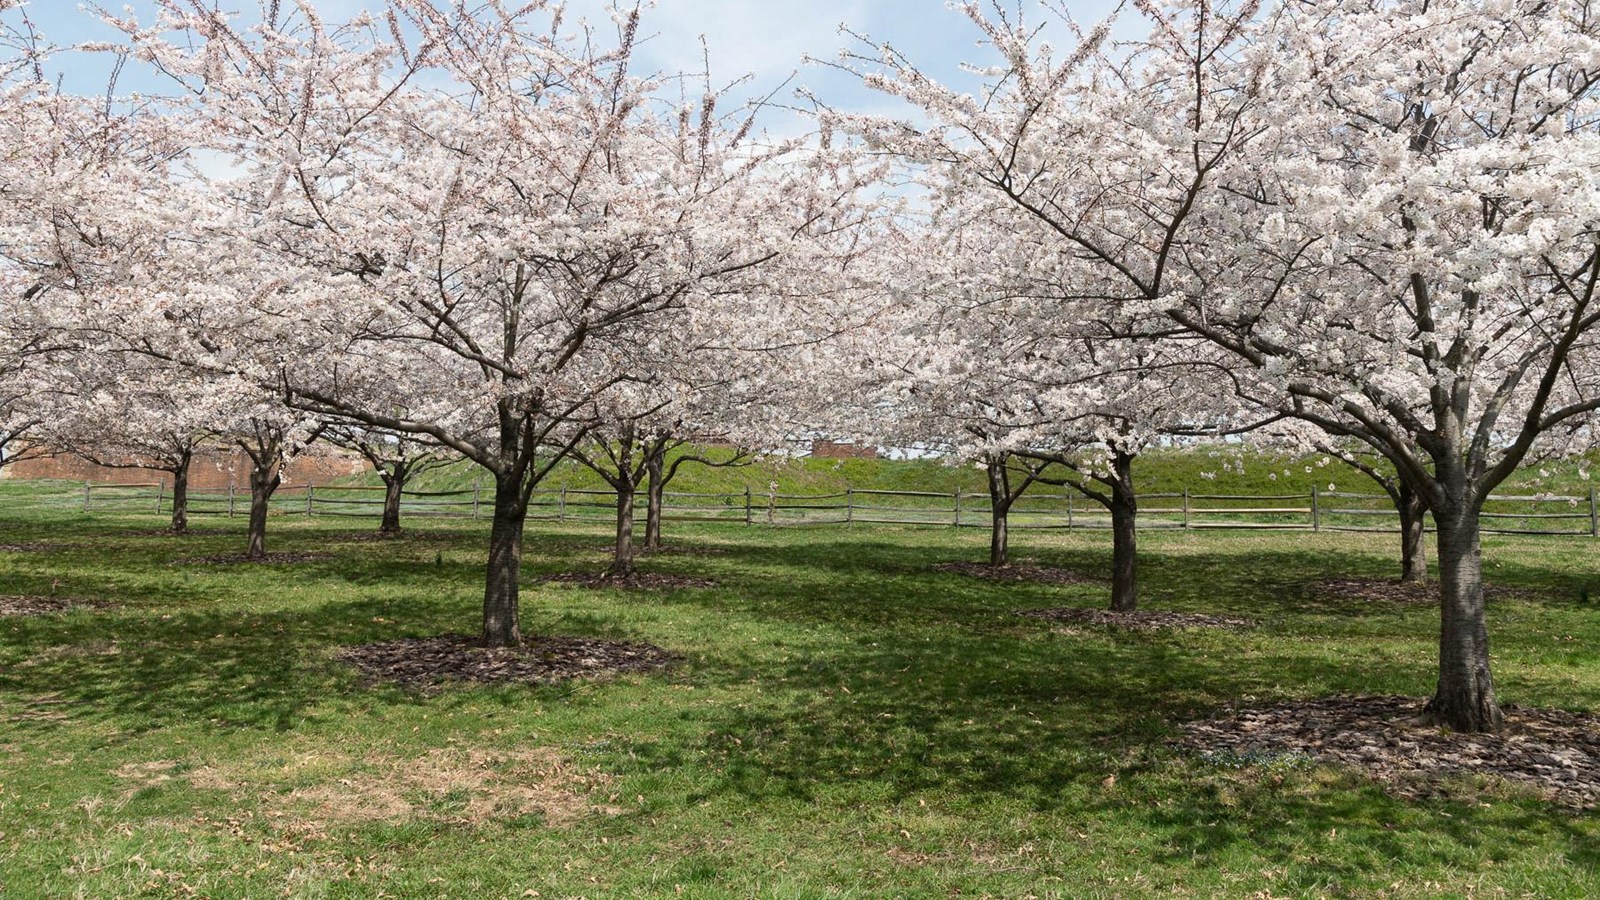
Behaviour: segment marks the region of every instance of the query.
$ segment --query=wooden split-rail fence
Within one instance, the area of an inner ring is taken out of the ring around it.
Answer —
[[[776,526],[894,525],[989,528],[991,507],[986,493],[873,490],[849,488],[837,493],[796,494],[748,489],[739,493],[666,492],[663,512],[665,520],[735,523]],[[1386,494],[1313,490],[1307,493],[1239,494],[1183,492],[1142,494],[1138,497],[1140,529],[1242,529],[1332,531],[1397,531],[1398,515]],[[1486,533],[1600,536],[1600,504],[1593,488],[1586,496],[1511,494],[1490,496],[1483,514]],[[380,517],[383,509],[383,487],[305,484],[280,486],[269,505],[273,515]],[[1109,529],[1110,516],[1103,506],[1070,492],[1028,492],[1016,501],[1007,519],[1010,529]],[[562,522],[609,522],[615,519],[615,493],[608,490],[561,487],[534,490],[529,518]],[[401,504],[402,517],[489,518],[493,495],[479,484],[467,489],[404,492]],[[167,483],[117,484],[85,482],[82,487],[83,510],[170,512],[171,499]],[[225,490],[190,490],[189,513],[196,516],[247,516],[249,491],[230,487]],[[645,497],[639,493],[637,515],[642,518]]]

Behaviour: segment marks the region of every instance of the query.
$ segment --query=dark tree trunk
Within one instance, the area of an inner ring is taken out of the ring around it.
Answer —
[[[379,532],[384,535],[398,535],[402,529],[400,520],[402,493],[404,486],[404,475],[398,472],[393,474],[382,474],[385,487],[384,504]]]
[[[172,470],[173,478],[172,503],[170,530],[175,534],[187,533],[188,527],[188,487],[191,456],[185,453],[180,459],[178,465]]]
[[[660,448],[653,450],[646,463],[648,479],[647,490],[647,511],[644,550],[648,552],[656,552],[662,548],[661,529],[665,487],[665,443]]]
[[[1422,497],[1403,482],[1400,483],[1395,500],[1400,522],[1402,548],[1402,583],[1425,583],[1429,577],[1425,543],[1426,505]]]
[[[249,516],[247,558],[254,561],[266,558],[266,531],[270,499],[281,482],[281,477],[276,463],[265,465],[253,465],[250,474],[251,495]]]
[[[1433,509],[1438,539],[1438,562],[1441,586],[1441,624],[1438,686],[1423,715],[1424,720],[1462,732],[1489,732],[1499,730],[1505,722],[1497,704],[1491,672],[1482,577],[1479,510],[1476,501],[1464,501],[1445,509]],[[1461,496],[1466,491],[1450,491],[1446,491]]]
[[[1008,515],[1012,500],[1010,493],[1008,472],[1004,462],[991,460],[987,464],[988,487],[991,503],[991,538],[989,562],[991,566],[1002,567],[1008,565]]]
[[[613,561],[607,573],[610,577],[623,578],[633,575],[635,569],[635,557],[633,541],[636,488],[625,475],[616,488],[617,493],[616,510],[616,531]]]
[[[483,613],[482,642],[487,647],[506,647],[519,645],[521,640],[518,609],[520,566],[524,525],[527,511],[521,487],[515,479],[497,475],[496,482]]]
[[[1113,457],[1113,482],[1110,486],[1110,508],[1113,536],[1113,577],[1110,609],[1119,612],[1136,611],[1138,598],[1136,563],[1136,527],[1137,505],[1133,487],[1131,469],[1133,456],[1119,453]]]

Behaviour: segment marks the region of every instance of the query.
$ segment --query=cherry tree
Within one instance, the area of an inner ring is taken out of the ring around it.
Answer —
[[[1083,259],[1098,262],[1105,296],[1160,316],[1247,362],[1267,389],[1250,399],[1373,448],[1425,499],[1437,525],[1442,597],[1438,685],[1423,718],[1463,730],[1495,730],[1502,722],[1490,673],[1478,534],[1483,498],[1532,453],[1552,452],[1589,430],[1587,416],[1599,405],[1588,362],[1597,261],[1593,190],[1596,23],[1581,2],[1374,2],[1139,6],[1151,28],[1147,38],[1108,52],[1102,26],[1062,55],[1015,21],[965,5],[1003,61],[986,72],[994,87],[975,98],[939,85],[891,50],[877,56],[868,83],[903,97],[932,122],[858,122],[879,143],[1032,214]]]
[[[1224,174],[1210,210],[1255,240],[1251,250],[1263,261],[1240,267],[1255,276],[1226,291],[1236,308],[1218,321],[1197,319],[1206,306],[1199,295],[1178,305],[1173,314],[1259,367],[1278,407],[1376,451],[1425,502],[1438,529],[1437,556],[1442,590],[1439,681],[1422,717],[1460,730],[1495,730],[1502,722],[1491,675],[1479,539],[1482,504],[1496,486],[1529,459],[1586,446],[1600,398],[1594,376],[1595,287],[1600,277],[1600,200],[1589,187],[1600,158],[1592,127],[1600,95],[1593,73],[1600,62],[1600,27],[1578,3],[1515,3],[1507,6],[1454,2],[1290,7],[1263,38],[1289,47],[1265,81],[1264,130],[1251,165]]]
[[[1150,316],[1130,317],[1127,309],[1094,293],[1095,272],[1061,247],[1036,219],[985,197],[973,198],[947,184],[929,183],[948,199],[930,219],[915,252],[924,265],[898,330],[900,341],[883,341],[874,349],[892,374],[887,388],[901,433],[888,441],[936,447],[954,460],[975,460],[985,465],[991,501],[991,564],[1005,564],[1009,511],[1027,488],[1039,483],[1068,487],[1107,509],[1113,538],[1111,609],[1130,612],[1137,608],[1137,500],[1132,470],[1138,455],[1170,434],[1220,428],[1237,416],[1214,351],[1160,340],[1164,321]]]
[[[236,206],[209,236],[208,256],[248,261],[257,283],[175,297],[167,312],[181,321],[219,320],[240,326],[190,354],[279,386],[292,405],[315,414],[435,441],[484,467],[495,481],[495,499],[483,617],[483,641],[492,646],[519,642],[517,581],[530,491],[587,431],[596,402],[633,379],[638,343],[690,307],[715,305],[811,234],[837,227],[850,196],[822,177],[834,164],[796,142],[764,143],[745,114],[725,115],[714,92],[684,104],[662,101],[661,82],[631,73],[639,10],[612,11],[613,38],[588,25],[567,32],[558,6],[540,2],[467,9],[419,0],[394,0],[382,15],[329,26],[305,3],[292,15],[265,7],[258,27],[247,33],[218,15],[164,0],[161,30],[125,24],[140,53],[192,90],[191,105],[216,150],[233,155],[245,172],[220,179],[214,189]]]
[[[1258,448],[1272,448],[1289,452],[1324,454],[1319,466],[1331,460],[1337,460],[1378,487],[1393,505],[1400,536],[1401,582],[1421,584],[1428,580],[1426,537],[1428,510],[1425,495],[1414,488],[1381,456],[1362,443],[1334,438],[1320,428],[1303,420],[1272,415],[1250,434],[1251,444]],[[1242,473],[1244,460],[1239,459],[1227,466],[1237,465]]]
[[[84,351],[75,316],[83,295],[126,280],[132,268],[162,243],[164,206],[143,202],[169,182],[171,160],[184,144],[154,103],[115,95],[115,73],[103,97],[76,96],[61,90],[46,68],[57,49],[44,43],[17,0],[0,0],[0,39],[0,207],[0,466],[53,451],[43,431],[63,425],[63,407],[74,386],[57,383],[71,373],[85,371],[69,361],[85,362],[105,376],[114,364]],[[101,384],[112,384],[112,378],[96,376]]]
[[[46,453],[46,445],[30,439],[30,434],[45,420],[36,391],[37,383],[24,363],[22,350],[0,349],[0,468]],[[5,335],[0,334],[0,340],[5,340]]]
[[[211,405],[208,387],[198,373],[135,354],[80,347],[69,354],[56,354],[58,363],[50,369],[49,416],[38,428],[38,440],[53,451],[71,453],[105,468],[146,469],[172,475],[170,529],[177,535],[188,530],[188,492],[190,468],[198,451],[217,442],[218,410]]]
[[[643,486],[647,495],[645,550],[658,550],[666,486],[687,465],[719,467],[746,465],[759,451],[785,446],[800,422],[815,421],[814,411],[839,399],[818,393],[817,386],[837,384],[838,379],[822,376],[816,354],[795,354],[796,349],[822,347],[864,327],[870,307],[862,303],[860,282],[878,278],[868,261],[876,250],[857,241],[853,233],[873,216],[872,204],[862,204],[849,228],[791,247],[784,259],[765,267],[762,281],[722,296],[716,305],[695,305],[680,311],[671,329],[660,329],[635,353],[630,380],[596,404],[591,440],[578,444],[572,454],[611,486],[617,496],[617,526],[611,577],[629,577],[635,569],[634,522],[638,490]],[[728,452],[712,453],[685,449],[697,442],[730,444]],[[830,239],[848,233],[843,244]]]
[[[432,442],[421,441],[406,433],[392,433],[356,425],[332,422],[322,430],[321,437],[328,443],[356,452],[372,467],[384,485],[384,498],[379,529],[379,535],[391,537],[401,534],[401,506],[406,486],[417,476],[452,462],[457,458]]]

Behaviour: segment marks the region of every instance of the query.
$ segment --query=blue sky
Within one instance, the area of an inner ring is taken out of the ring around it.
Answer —
[[[958,69],[962,62],[988,62],[986,50],[978,46],[979,33],[961,13],[948,8],[944,0],[661,0],[645,13],[643,32],[650,36],[640,52],[645,68],[663,72],[700,71],[702,33],[710,46],[713,74],[720,83],[749,73],[753,80],[742,91],[749,96],[766,95],[794,75],[794,85],[811,88],[832,106],[858,111],[889,112],[895,108],[889,99],[867,90],[848,75],[803,61],[808,56],[832,59],[850,40],[838,32],[841,25],[897,46],[937,79],[970,87],[976,83]],[[27,13],[51,42],[60,45],[105,38],[112,34],[75,0],[29,0]],[[71,89],[98,93],[105,88],[104,61],[70,53],[54,63]],[[343,19],[374,3],[370,0],[315,0],[315,7],[329,20]],[[1108,0],[1082,0],[1071,4],[1072,14],[1087,26],[1105,16],[1114,5]],[[569,0],[570,14],[601,18],[604,0]],[[156,84],[145,74],[131,71],[122,84],[123,90],[152,89]],[[253,10],[256,0],[207,0],[225,10]],[[149,0],[124,0],[145,20],[152,19]],[[1054,22],[1045,29],[1059,43],[1068,43],[1066,31]],[[785,131],[782,112],[767,116],[767,126]],[[1033,0],[1024,0],[1033,21],[1041,19]],[[104,5],[120,12],[124,3],[108,0]],[[779,93],[779,102],[792,98],[792,89]],[[0,13],[14,19],[18,12]]]

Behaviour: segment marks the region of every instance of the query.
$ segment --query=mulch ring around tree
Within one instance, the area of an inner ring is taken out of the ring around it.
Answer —
[[[29,542],[0,543],[0,553],[46,553],[72,549],[73,545],[45,542]]]
[[[655,572],[637,572],[627,576],[614,576],[607,573],[587,573],[569,572],[545,576],[537,580],[544,582],[570,584],[594,588],[615,588],[627,590],[672,590],[698,588],[712,588],[717,586],[715,580]]]
[[[243,553],[232,553],[183,558],[173,561],[172,565],[225,565],[257,563],[262,564],[291,564],[326,560],[332,558],[330,554],[322,552],[278,552],[266,554],[258,558],[252,558]]]
[[[677,555],[686,556],[703,556],[724,555],[728,553],[728,548],[722,547],[694,546],[671,544],[651,550],[640,546],[635,550],[639,557],[669,556]],[[613,553],[615,549],[615,544],[608,543],[585,548],[591,552]]]
[[[1436,605],[1440,598],[1440,587],[1437,581],[1419,582],[1400,582],[1392,579],[1356,577],[1333,577],[1305,583],[1303,587],[1310,596],[1327,599],[1398,604]],[[1486,599],[1528,599],[1540,595],[1537,590],[1527,588],[1485,585]]]
[[[365,531],[340,533],[328,536],[327,540],[331,542],[344,543],[398,543],[427,537],[426,534],[413,531],[386,532],[372,530]]]
[[[1576,808],[1600,807],[1600,716],[1548,709],[1503,705],[1507,728],[1498,734],[1463,734],[1413,722],[1425,701],[1419,698],[1384,696],[1341,696],[1235,710],[1220,718],[1186,723],[1175,746],[1197,751],[1210,760],[1239,766],[1295,758],[1356,768],[1397,797],[1413,800],[1436,796],[1457,796],[1442,779],[1453,776],[1493,776],[1531,789],[1553,803]]]
[[[998,567],[983,563],[962,561],[936,564],[932,567],[936,572],[950,573],[1002,582],[1023,582],[1064,585],[1103,584],[1103,580],[1086,576],[1068,569],[1032,564],[1014,564]]]
[[[66,612],[73,609],[90,608],[104,608],[111,605],[102,601],[72,598],[20,595],[0,596],[0,617],[49,615]]]
[[[368,679],[421,689],[436,688],[447,682],[547,684],[575,679],[598,679],[626,673],[658,671],[683,657],[650,644],[575,637],[535,637],[514,648],[484,648],[478,638],[459,634],[447,634],[433,637],[399,639],[345,648],[335,654],[335,658],[356,666]]]
[[[1056,623],[1074,625],[1095,625],[1134,630],[1151,631],[1173,629],[1247,629],[1255,627],[1256,621],[1245,618],[1156,610],[1140,610],[1129,612],[1121,612],[1098,608],[1062,607],[1016,611],[1017,615],[1048,620]]]

